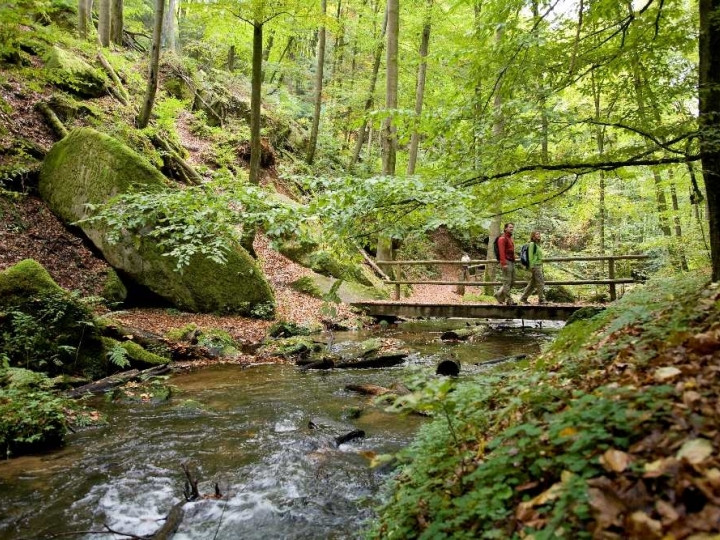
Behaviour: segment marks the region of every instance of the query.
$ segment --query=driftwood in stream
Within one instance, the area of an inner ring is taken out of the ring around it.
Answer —
[[[137,328],[124,326],[114,323],[105,326],[102,331],[103,336],[112,338],[121,341],[131,341],[139,345],[148,350],[165,350],[169,353],[170,359],[174,361],[187,360],[196,360],[217,359],[218,355],[205,347],[185,343],[175,342],[167,339],[160,335]]]
[[[389,352],[382,353],[366,358],[359,360],[354,360],[337,363],[335,367],[339,369],[381,368],[393,367],[404,362],[408,355],[407,351],[387,351]]]
[[[68,391],[66,395],[73,398],[82,396],[88,394],[101,394],[111,389],[125,384],[131,381],[154,376],[158,376],[166,374],[171,371],[169,366],[165,365],[161,365],[141,371],[134,369],[119,373],[110,376]]]
[[[443,341],[464,341],[469,340],[471,341],[478,337],[482,336],[486,330],[487,326],[481,325],[483,326],[471,326],[443,332],[440,338]]]
[[[150,537],[153,540],[170,540],[175,534],[181,523],[184,516],[184,511],[183,507],[186,501],[181,501],[174,505],[168,514],[162,527]]]
[[[301,366],[302,371],[303,370],[318,369],[322,370],[331,369],[337,366],[336,365],[334,358],[328,356],[312,361]]]
[[[357,438],[364,438],[367,434],[362,430],[353,430],[353,431],[335,438],[335,442],[337,446],[345,443]]]
[[[504,362],[521,360],[526,358],[529,355],[525,354],[518,354],[520,355],[515,355],[500,357],[493,358],[485,361],[475,363],[475,365],[480,366],[485,366]]]

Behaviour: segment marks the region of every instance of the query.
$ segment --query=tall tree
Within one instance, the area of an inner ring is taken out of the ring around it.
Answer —
[[[378,78],[380,65],[385,44],[385,37],[387,28],[388,14],[387,5],[386,7],[380,35],[375,48],[373,64],[370,81],[364,108],[364,113],[367,114],[373,106],[375,97],[375,91]],[[365,143],[368,132],[368,121],[365,117],[362,124],[358,130],[354,149],[349,166],[351,170],[358,160],[364,143]]]
[[[165,0],[155,0],[154,18],[154,22],[152,42],[150,54],[148,80],[143,106],[137,120],[138,127],[142,129],[148,125],[154,102],[158,84],[159,62],[162,34],[163,18],[165,6]]]
[[[699,0],[700,29],[699,42],[699,111],[701,159],[706,186],[713,281],[720,281],[720,51],[720,0]]]
[[[386,111],[387,115],[383,122],[381,139],[382,145],[382,175],[387,176],[395,176],[397,146],[396,127],[393,118],[397,110],[398,98],[398,51],[399,29],[399,0],[387,0],[387,36],[386,59]],[[377,245],[377,257],[381,260],[393,260],[393,241],[385,235],[381,234]],[[388,273],[389,269],[386,267],[382,269]]]
[[[83,38],[87,38],[88,34],[88,29],[92,23],[90,9],[90,5],[89,0],[78,0],[78,34]]]
[[[427,58],[429,47],[431,28],[431,20],[433,0],[428,0],[427,10],[425,15],[419,51],[420,62],[418,68],[415,103],[415,110],[416,122],[419,122],[420,116],[422,112],[427,66]],[[411,175],[415,173],[419,144],[420,135],[416,124],[411,137],[408,160],[407,174]]]
[[[315,79],[315,86],[314,109],[311,131],[308,145],[307,164],[313,164],[317,143],[322,103],[323,78],[325,58],[326,36],[325,18],[327,7],[327,0],[321,0],[321,10],[323,21],[319,31],[319,36],[317,50],[317,59]]]
[[[98,12],[99,17],[98,22],[98,38],[101,46],[108,47],[110,43],[111,21],[111,0],[100,0]]]
[[[168,0],[168,7],[164,15],[163,34],[163,44],[166,49],[172,51],[176,51],[177,49],[176,37],[177,29],[177,20],[178,0]]]
[[[123,45],[124,15],[123,11],[124,9],[123,0],[111,0],[111,10],[110,33],[110,39],[115,45]]]

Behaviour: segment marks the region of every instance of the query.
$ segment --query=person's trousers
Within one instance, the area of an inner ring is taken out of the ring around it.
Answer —
[[[529,282],[522,294],[521,300],[526,301],[531,294],[536,293],[538,294],[538,300],[543,303],[544,299],[544,285],[545,283],[542,265],[536,265],[530,269],[531,277]]]
[[[502,278],[503,283],[502,287],[495,295],[497,300],[502,303],[512,299],[510,293],[515,280],[514,262],[508,261],[506,265],[502,270],[503,275]]]

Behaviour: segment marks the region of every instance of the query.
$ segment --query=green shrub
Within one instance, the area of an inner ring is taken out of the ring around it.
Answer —
[[[66,429],[65,410],[72,405],[66,398],[59,397],[45,390],[12,387],[0,388],[0,449],[4,450],[7,456],[36,451],[49,449],[62,445]]]

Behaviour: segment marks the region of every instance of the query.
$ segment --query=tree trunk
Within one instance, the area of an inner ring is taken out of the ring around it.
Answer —
[[[123,12],[124,8],[123,4],[123,0],[111,0],[111,13],[110,36],[112,43],[122,46],[123,42],[124,16]]]
[[[395,176],[397,147],[396,128],[392,118],[397,109],[398,85],[398,49],[399,27],[399,0],[388,0],[387,7],[388,16],[387,23],[386,79],[386,112],[387,116],[383,122],[382,145],[382,173],[386,176]]]
[[[384,48],[384,40],[387,28],[387,23],[388,13],[386,8],[380,37],[375,52],[373,67],[368,93],[364,109],[365,114],[373,107],[375,91],[377,82],[382,55]],[[349,167],[351,171],[357,162],[368,131],[368,121],[364,120],[363,124],[358,130],[357,139]]]
[[[98,37],[101,46],[108,47],[110,43],[111,10],[111,0],[100,0],[99,3]]]
[[[323,23],[319,31],[319,36],[317,54],[317,61],[315,81],[315,88],[314,111],[311,132],[308,147],[307,164],[313,164],[317,143],[319,125],[322,102],[322,97],[323,79],[325,55],[326,31],[324,19],[326,12],[327,4],[327,0],[321,0],[321,10],[323,18]]]
[[[236,50],[235,45],[231,45],[228,51],[227,64],[227,70],[230,72],[234,71],[236,58]]]
[[[673,212],[673,217],[675,233],[677,240],[681,266],[682,270],[686,272],[690,270],[687,262],[687,258],[685,254],[684,244],[682,238],[682,229],[680,220],[678,199],[676,187],[674,181],[670,185],[670,189]]]
[[[257,20],[253,23],[253,44],[251,90],[251,120],[250,125],[251,139],[250,143],[251,151],[249,178],[250,184],[259,185],[260,181],[260,167],[262,147],[261,142],[261,106],[262,76],[263,23]],[[240,244],[253,258],[257,257],[254,249],[255,229],[244,229],[241,236]]]
[[[281,71],[280,66],[285,56],[291,47],[294,41],[294,36],[289,36],[286,46],[280,56],[277,62],[278,66],[273,73],[270,79],[269,83],[272,84],[280,71]],[[278,84],[279,86],[281,78],[279,79]]]
[[[78,33],[81,38],[87,38],[89,25],[91,24],[90,7],[87,0],[78,0]]]
[[[422,111],[422,107],[425,87],[427,64],[427,57],[428,53],[431,28],[431,20],[432,4],[433,0],[428,0],[427,12],[421,38],[421,42],[419,51],[420,59],[418,70],[416,91],[415,110],[416,122],[419,122]],[[407,175],[413,175],[415,172],[419,143],[419,137],[418,126],[416,125],[411,137],[407,170]]]
[[[252,68],[251,95],[251,153],[249,179],[251,184],[258,185],[260,180],[259,176],[260,170],[261,146],[260,132],[261,128],[261,100],[262,78],[262,57],[263,35],[263,25],[260,21],[256,21],[253,25],[253,45]]]
[[[155,0],[155,15],[152,45],[150,55],[150,62],[147,88],[142,110],[137,121],[138,126],[141,130],[148,125],[157,89],[160,51],[164,10],[165,5],[163,0]]]
[[[720,0],[699,0],[700,26],[699,53],[699,111],[701,160],[705,182],[708,208],[709,232],[712,266],[712,281],[720,281],[720,52]]]
[[[168,8],[164,16],[163,35],[163,41],[164,47],[168,50],[175,52],[177,47],[176,42],[176,32],[177,22],[176,18],[177,8],[177,0],[168,0]]]
[[[605,133],[604,127],[599,124],[601,117],[601,89],[594,72],[591,76],[591,81],[595,113],[595,119],[598,124],[596,128],[596,144],[598,152],[598,159],[602,161],[604,153]],[[600,181],[599,210],[599,240],[600,254],[604,254],[606,249],[605,239],[606,237],[606,225],[607,215],[605,203],[606,187],[606,180],[605,171],[599,171]],[[602,262],[603,267],[602,271],[604,272],[605,263]]]

